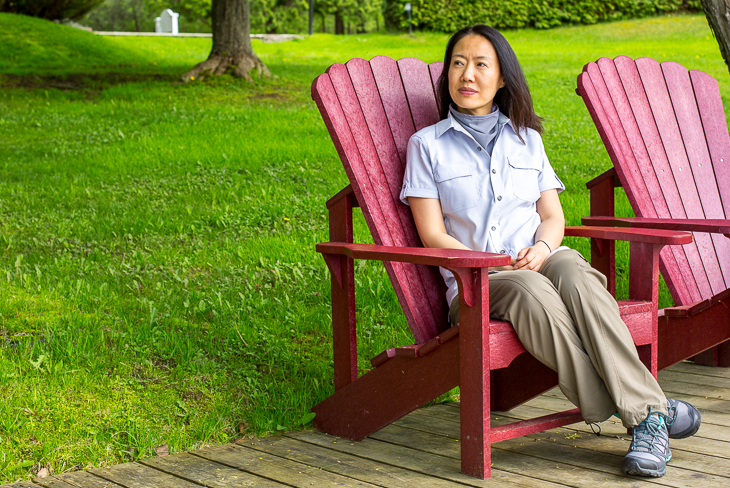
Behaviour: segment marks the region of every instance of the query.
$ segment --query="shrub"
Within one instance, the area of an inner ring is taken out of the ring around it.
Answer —
[[[485,0],[481,2],[473,2],[466,0],[410,0],[412,7],[412,18],[413,26],[421,29],[448,32],[453,32],[465,26],[480,23],[488,24],[497,28],[519,28],[526,27],[549,28],[564,24],[593,24],[597,22],[642,17],[664,13],[701,10],[700,0],[500,0]],[[383,0],[383,14],[386,27],[390,30],[403,30],[408,28],[408,19],[403,7],[408,0]]]

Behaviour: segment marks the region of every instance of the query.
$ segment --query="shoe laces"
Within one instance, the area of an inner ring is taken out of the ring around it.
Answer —
[[[672,424],[676,418],[677,403],[668,400],[667,403],[667,407],[668,413],[666,421],[666,424],[669,428]]]
[[[663,416],[656,414],[650,414],[644,421],[634,428],[632,444],[630,450],[635,451],[648,452],[654,454],[660,453],[664,455],[668,448],[668,437],[666,425]]]

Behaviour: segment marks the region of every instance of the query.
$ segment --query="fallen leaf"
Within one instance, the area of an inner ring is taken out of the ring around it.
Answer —
[[[157,447],[155,450],[158,456],[165,456],[169,455],[169,447],[167,443]]]
[[[44,467],[37,472],[36,478],[40,479],[45,478],[49,476],[49,474],[48,470]]]

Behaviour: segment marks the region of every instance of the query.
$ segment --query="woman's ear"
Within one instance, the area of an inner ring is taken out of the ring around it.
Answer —
[[[505,85],[504,77],[502,76],[500,76],[500,81],[499,88],[503,88]]]

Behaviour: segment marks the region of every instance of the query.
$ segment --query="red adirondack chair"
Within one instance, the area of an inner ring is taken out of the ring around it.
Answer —
[[[312,93],[345,168],[350,184],[328,201],[330,242],[317,245],[331,272],[335,393],[314,407],[316,428],[331,434],[358,441],[456,386],[461,386],[461,464],[463,473],[482,478],[490,476],[490,443],[580,421],[580,412],[574,410],[494,428],[490,428],[490,409],[507,410],[557,385],[557,375],[526,353],[509,323],[489,319],[487,267],[508,264],[509,256],[470,251],[422,248],[409,208],[399,201],[409,137],[417,130],[439,121],[434,85],[442,69],[442,63],[427,64],[413,57],[397,61],[381,55],[370,60],[352,59],[345,65],[336,63],[313,81]],[[658,282],[658,252],[664,244],[690,242],[690,234],[665,231],[584,227],[566,229],[566,235],[631,240],[631,273],[630,300],[621,303],[621,311],[648,367],[656,374],[656,325]],[[413,345],[388,349],[371,360],[374,369],[358,378],[353,259],[383,260],[416,342]],[[444,286],[436,266],[446,267],[455,273],[460,292],[460,325],[448,328]],[[352,244],[352,208],[360,206],[376,245]]]
[[[578,78],[578,94],[582,95],[615,167],[588,183],[591,195],[591,218],[582,220],[585,225],[623,225],[635,227],[693,231],[694,242],[680,246],[670,246],[661,251],[661,270],[677,307],[661,309],[659,320],[659,369],[706,351],[692,359],[703,364],[730,366],[730,309],[726,303],[730,296],[730,138],[717,81],[706,73],[688,70],[676,62],[658,62],[649,58],[632,59],[623,55],[614,59],[602,58],[585,66]],[[637,218],[614,218],[614,186],[624,188]],[[601,269],[607,272],[613,265],[613,249],[600,260]]]

